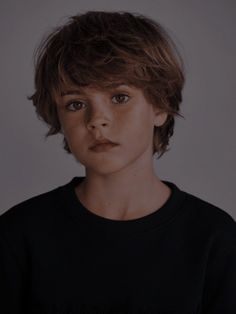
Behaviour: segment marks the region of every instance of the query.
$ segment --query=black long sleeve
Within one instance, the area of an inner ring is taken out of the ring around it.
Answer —
[[[26,278],[25,274],[18,263],[17,258],[9,247],[4,239],[0,238],[0,313],[13,314],[23,314],[25,310],[26,302],[25,298],[25,294],[27,290],[26,282]]]

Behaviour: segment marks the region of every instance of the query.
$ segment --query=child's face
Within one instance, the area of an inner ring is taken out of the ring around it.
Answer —
[[[167,115],[166,113],[158,113],[158,109],[154,109],[152,105],[146,100],[141,89],[128,85],[121,85],[111,89],[98,89],[90,87],[83,87],[77,92],[59,97],[57,101],[57,107],[58,115],[62,128],[62,130],[72,153],[79,162],[85,166],[88,171],[94,171],[102,174],[106,174],[119,171],[133,165],[144,167],[150,164],[152,160],[153,148],[153,133],[155,124],[159,126],[165,122]],[[94,152],[90,148],[94,141],[105,137],[111,141],[120,144],[105,151],[99,152]],[[73,88],[69,88],[69,91],[76,90]]]

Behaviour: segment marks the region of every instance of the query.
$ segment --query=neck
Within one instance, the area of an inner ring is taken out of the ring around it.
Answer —
[[[124,169],[125,176],[120,172],[114,173],[107,175],[99,175],[86,171],[86,179],[77,187],[76,192],[79,199],[87,208],[101,216],[112,219],[119,219],[136,218],[141,217],[151,212],[155,211],[163,205],[169,197],[171,193],[170,188],[161,181],[154,172],[154,168],[153,166],[149,168],[140,168],[139,171],[128,171]]]

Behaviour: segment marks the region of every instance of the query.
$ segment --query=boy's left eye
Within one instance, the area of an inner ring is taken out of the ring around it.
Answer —
[[[130,97],[128,95],[124,94],[117,94],[116,96],[115,94],[112,98],[112,99],[116,99],[117,100],[113,102],[120,103],[126,103],[129,99]]]

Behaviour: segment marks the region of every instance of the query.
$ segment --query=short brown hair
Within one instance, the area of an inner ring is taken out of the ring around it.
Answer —
[[[153,153],[158,152],[158,159],[168,150],[169,139],[173,134],[176,115],[183,117],[179,112],[179,106],[182,100],[182,90],[185,78],[182,59],[174,43],[164,28],[158,23],[147,17],[140,14],[127,12],[114,12],[91,11],[69,17],[68,22],[61,26],[55,28],[42,40],[35,53],[35,92],[28,99],[32,100],[35,107],[38,118],[44,121],[50,128],[45,137],[62,132],[57,113],[55,96],[62,93],[63,89],[70,84],[80,86],[86,86],[90,85],[104,87],[116,82],[122,81],[142,89],[146,98],[155,106],[168,113],[167,119],[162,126],[154,128]],[[64,136],[64,148],[69,154],[71,152]]]

